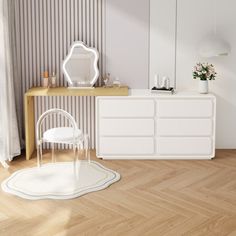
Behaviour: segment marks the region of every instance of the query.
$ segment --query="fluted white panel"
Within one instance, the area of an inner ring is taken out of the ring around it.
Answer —
[[[103,26],[104,0],[15,0],[16,26],[16,32],[20,32],[16,36],[17,47],[19,48],[18,53],[20,72],[19,77],[22,81],[22,93],[24,93],[30,88],[34,86],[40,86],[41,82],[41,73],[46,70],[51,74],[55,71],[58,77],[57,86],[68,86],[61,70],[61,65],[63,60],[68,52],[71,43],[77,40],[81,40],[89,46],[97,48],[100,53],[99,67],[102,75],[103,56]],[[74,116],[80,127],[84,132],[89,134],[91,138],[91,147],[95,148],[95,101],[93,97],[39,97],[35,99],[35,111],[36,121],[41,114],[48,109],[56,107],[61,108],[66,110]],[[53,117],[46,121],[45,129],[50,127],[67,125],[67,122],[61,118]],[[102,84],[100,78],[98,84]],[[66,148],[64,145],[59,147]]]

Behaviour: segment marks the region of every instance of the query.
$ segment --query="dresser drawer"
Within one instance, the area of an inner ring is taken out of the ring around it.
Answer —
[[[157,135],[160,136],[209,136],[213,135],[213,123],[211,119],[158,119],[157,122]]]
[[[154,124],[154,120],[152,119],[100,119],[99,124],[99,135],[102,136],[154,136],[154,130],[155,132]]]
[[[154,101],[150,99],[113,99],[109,98],[111,99],[100,99],[98,100],[99,104],[98,103],[99,107],[98,114],[99,112],[99,117],[117,117],[115,118],[122,117],[138,117],[143,118],[148,117],[152,117],[154,116],[155,108]]]
[[[133,138],[121,137],[117,138],[109,137],[101,137],[99,141],[99,154],[102,155],[152,155],[154,152],[154,139],[152,138],[147,137],[139,138]]]
[[[175,138],[164,137],[162,138],[157,138],[157,152],[161,155],[177,156],[186,155],[192,156],[203,155],[210,155],[212,152],[212,139],[210,138],[198,137],[200,138],[179,138],[181,137]]]
[[[184,117],[189,118],[193,117],[198,118],[196,117],[208,118],[213,116],[213,103],[211,99],[168,99],[164,100],[157,100],[157,109],[156,107],[158,117]]]

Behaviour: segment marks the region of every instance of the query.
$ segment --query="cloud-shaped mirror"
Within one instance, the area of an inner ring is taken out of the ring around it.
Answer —
[[[96,49],[87,47],[83,42],[78,41],[73,43],[70,49],[69,53],[65,59],[62,65],[62,69],[65,76],[68,82],[70,88],[92,88],[93,86],[96,82],[99,76],[98,63],[99,55],[97,50]]]

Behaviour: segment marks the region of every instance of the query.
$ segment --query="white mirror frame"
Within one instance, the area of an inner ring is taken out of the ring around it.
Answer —
[[[82,41],[75,41],[71,46],[69,52],[69,53],[66,57],[62,64],[62,70],[65,75],[66,78],[69,84],[70,85],[72,86],[73,84],[73,83],[66,69],[66,65],[67,63],[70,59],[72,55],[74,48],[79,47],[81,47],[87,51],[91,52],[93,53],[95,57],[94,62],[94,66],[95,74],[93,78],[90,82],[90,87],[87,88],[92,88],[93,86],[96,82],[99,77],[99,73],[98,66],[99,55],[98,51],[94,48],[90,48],[85,45]],[[87,87],[85,87],[69,87],[71,88],[75,88],[82,89]]]

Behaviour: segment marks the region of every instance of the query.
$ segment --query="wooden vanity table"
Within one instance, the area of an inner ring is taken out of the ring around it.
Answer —
[[[29,160],[34,152],[36,147],[35,142],[35,120],[34,101],[34,97],[41,96],[95,96],[93,97],[100,96],[128,96],[128,88],[127,86],[123,86],[119,88],[106,88],[100,87],[88,89],[69,89],[65,87],[52,88],[48,88],[36,87],[30,89],[26,92],[24,96],[25,114],[25,137],[26,141],[25,145],[26,151],[26,159]]]

